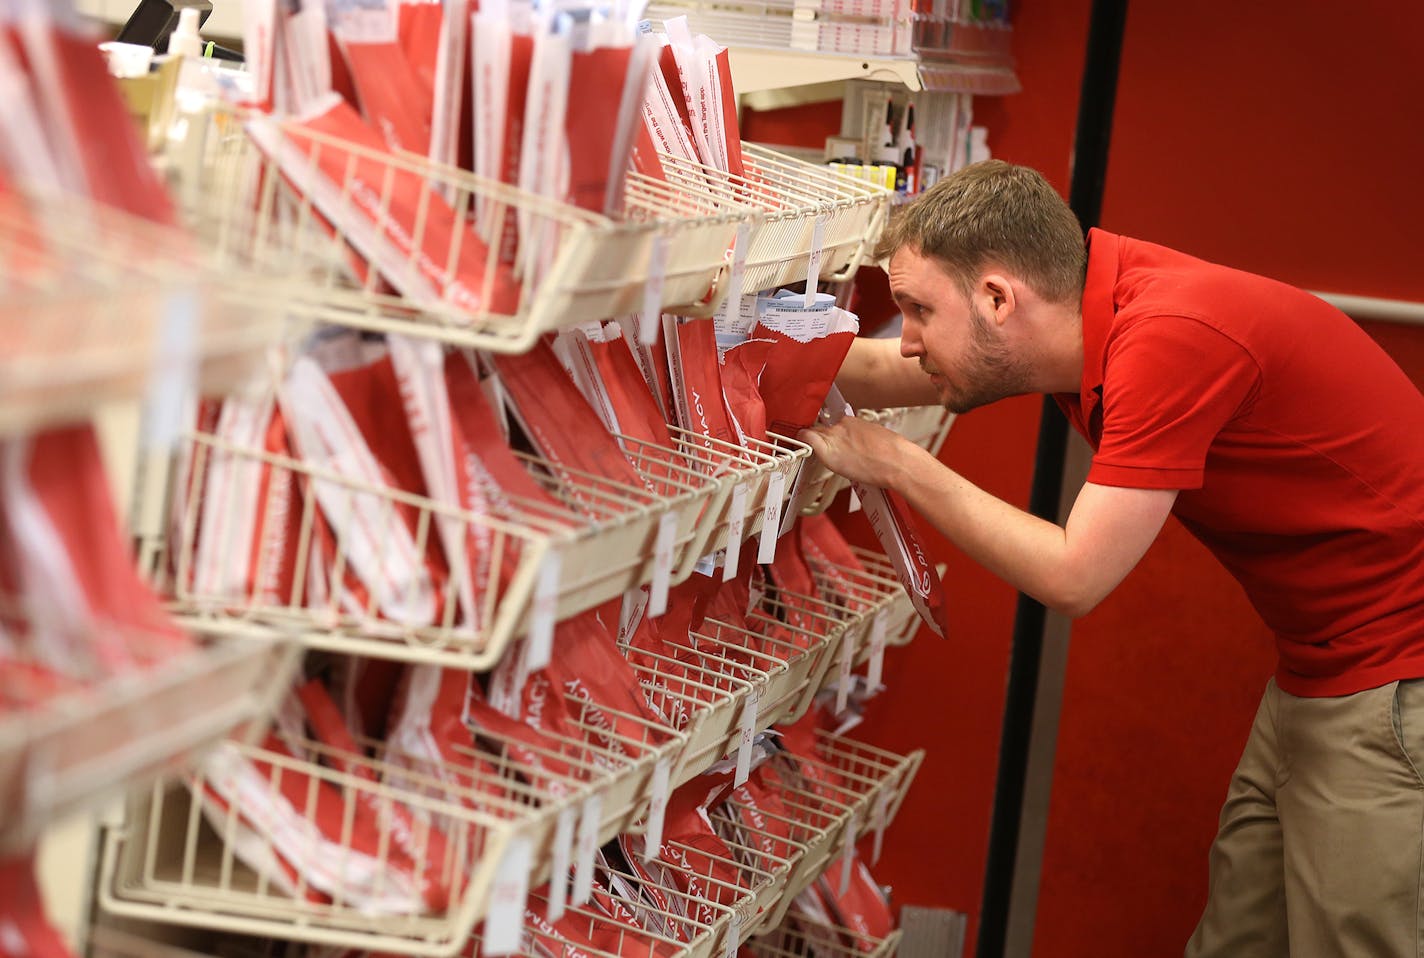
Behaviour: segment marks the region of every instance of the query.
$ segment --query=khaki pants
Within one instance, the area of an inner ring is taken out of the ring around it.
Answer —
[[[1219,832],[1210,853],[1210,890],[1205,912],[1185,951],[1187,958],[1257,958],[1337,956],[1352,958],[1421,958],[1421,833],[1424,823],[1424,680],[1412,680],[1337,698],[1298,698],[1268,684],[1221,814]]]

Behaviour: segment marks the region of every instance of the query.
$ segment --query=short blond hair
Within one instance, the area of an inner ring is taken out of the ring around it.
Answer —
[[[938,261],[968,295],[987,265],[1000,265],[1024,280],[1039,295],[1052,302],[1079,302],[1087,269],[1083,230],[1070,207],[1038,171],[993,159],[969,165],[938,182],[917,199],[899,209],[881,236],[874,255],[882,264],[904,246]]]

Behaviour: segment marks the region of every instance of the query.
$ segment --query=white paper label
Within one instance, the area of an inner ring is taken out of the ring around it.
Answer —
[[[860,511],[862,507],[862,504],[859,496],[854,489],[850,489],[848,512],[853,513]]]
[[[647,613],[650,617],[658,617],[665,613],[667,606],[677,528],[677,514],[668,512],[660,518],[654,552],[654,563],[649,602]]]
[[[734,787],[740,787],[746,782],[750,772],[752,749],[757,731],[760,691],[758,687],[752,686],[745,701],[740,730],[740,736],[734,783]]]
[[[661,234],[657,234],[653,237],[650,253],[647,279],[644,290],[642,317],[639,327],[639,341],[645,345],[651,345],[655,340],[657,319],[661,314],[662,302],[666,272],[668,248],[667,238]]]
[[[487,916],[485,920],[482,953],[486,956],[504,956],[519,953],[522,941],[522,928],[533,856],[532,844],[528,837],[517,835],[511,838],[501,858],[492,883]]]
[[[851,677],[855,654],[855,631],[848,628],[842,638],[839,665],[839,672],[835,713],[838,715],[844,712],[848,703],[852,684]]]
[[[825,219],[824,214],[816,217],[813,227],[807,274],[805,296],[805,304],[808,308],[814,305],[821,266],[824,238]]]
[[[769,478],[766,499],[763,509],[763,521],[757,559],[759,564],[768,564],[774,561],[778,537],[785,486],[785,475],[778,471]]]
[[[847,825],[844,849],[842,855],[842,862],[839,893],[843,896],[849,891],[855,848],[859,830],[859,825],[854,811],[852,811]]]
[[[572,901],[574,905],[585,905],[591,898],[593,880],[594,860],[601,824],[602,795],[594,792],[585,799],[582,806],[577,843],[575,873]]]
[[[876,613],[872,621],[870,641],[871,649],[867,672],[867,687],[872,691],[882,686],[883,668],[887,639],[887,631],[886,612],[882,609]]]
[[[652,779],[649,809],[647,815],[643,855],[644,859],[648,860],[656,857],[662,843],[662,835],[670,785],[671,763],[669,758],[661,758],[656,763]]]
[[[547,666],[551,658],[556,619],[558,593],[561,569],[561,554],[555,550],[549,550],[545,555],[538,570],[531,619],[529,639],[525,668],[530,672],[537,671]]]
[[[872,864],[877,864],[881,856],[884,834],[888,825],[891,790],[887,788],[882,790],[877,797],[873,814],[875,823],[874,827],[873,852]]]
[[[734,910],[730,915],[724,954],[724,958],[736,958],[741,945],[741,935],[742,917],[740,911]]]
[[[147,393],[143,422],[145,449],[165,452],[173,449],[183,428],[183,413],[188,406],[187,397],[193,393],[200,306],[196,290],[185,284],[169,294],[164,305],[152,376]]]
[[[732,249],[732,255],[727,287],[727,296],[719,310],[719,316],[723,317],[729,324],[739,321],[741,309],[744,274],[750,228],[747,223],[738,223]]]
[[[656,342],[658,330],[661,320],[660,313],[645,311],[638,315],[637,334],[637,340],[640,345],[651,346]]]
[[[732,491],[729,512],[729,520],[726,555],[723,571],[723,581],[729,581],[735,577],[737,572],[745,522],[746,505],[748,496],[747,483],[739,483]]]
[[[557,819],[552,851],[547,916],[549,922],[556,922],[563,916],[567,902],[570,878],[569,871],[572,860],[577,810],[570,806],[561,810]]]
[[[628,590],[624,594],[620,611],[620,616],[618,640],[620,647],[626,648],[644,615],[649,601],[649,595],[647,591],[641,588]]]

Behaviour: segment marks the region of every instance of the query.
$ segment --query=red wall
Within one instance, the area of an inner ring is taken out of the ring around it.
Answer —
[[[1424,300],[1418,224],[1424,223],[1424,126],[1417,121],[1424,76],[1416,46],[1424,30],[1424,6],[1372,4],[1368,15],[1314,0],[1285,5],[1136,2],[1130,3],[1102,226],[1318,290]],[[1224,791],[1274,659],[1269,638],[1235,584],[1179,525],[1173,521],[1124,585],[1074,629],[1061,725],[1034,953],[1039,958],[1106,958],[1179,953],[1205,899],[1206,855]],[[888,839],[875,876],[893,886],[896,902],[956,908],[971,913],[970,955],[980,902],[1014,595],[940,542],[955,630],[945,643],[922,636],[887,661],[889,694],[873,705],[860,735],[891,748],[927,748],[930,754]],[[976,121],[987,126],[995,156],[1036,167],[1066,194],[1090,0],[1023,0],[1014,7],[1015,49],[1024,93],[976,102]],[[1038,414],[1037,399],[1019,399],[960,418],[947,443],[944,460],[1010,502],[1026,504]],[[814,143],[837,125],[822,107],[792,114],[748,116],[748,138]],[[1366,326],[1415,378],[1424,385],[1424,327]]]

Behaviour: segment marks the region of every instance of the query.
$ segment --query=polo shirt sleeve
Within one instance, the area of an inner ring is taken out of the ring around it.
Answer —
[[[1214,439],[1255,397],[1260,378],[1259,366],[1243,346],[1203,321],[1183,316],[1150,316],[1125,326],[1108,344],[1104,369],[1101,441],[1088,475],[1088,482],[1119,487],[1190,490],[1202,487],[1205,458]]]

